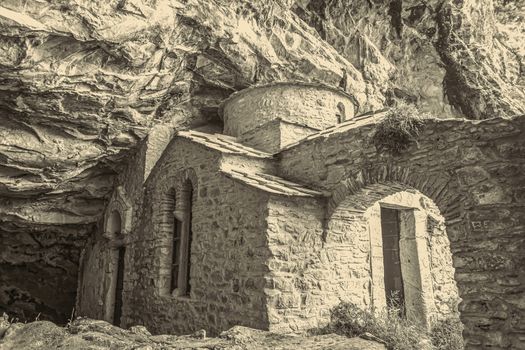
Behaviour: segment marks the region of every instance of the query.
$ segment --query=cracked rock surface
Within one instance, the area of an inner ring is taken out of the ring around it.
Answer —
[[[479,119],[525,113],[523,49],[525,4],[524,0],[402,0],[388,1],[298,0],[254,1],[236,0],[3,0],[0,5],[0,248],[0,310],[6,310],[21,319],[33,319],[38,315],[64,324],[73,306],[79,253],[86,237],[96,229],[115,178],[138,142],[145,137],[153,126],[161,124],[182,128],[220,122],[217,113],[217,105],[233,92],[255,84],[294,80],[323,83],[338,87],[344,68],[348,73],[348,91],[360,104],[360,113],[382,108],[397,99],[405,99],[440,117],[461,117]],[[55,295],[40,294],[42,288],[51,288]]]

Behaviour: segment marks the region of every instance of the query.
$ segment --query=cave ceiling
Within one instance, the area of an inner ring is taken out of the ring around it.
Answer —
[[[163,124],[183,128],[218,122],[217,105],[231,93],[254,84],[293,80],[323,83],[338,86],[344,68],[348,73],[348,91],[359,103],[360,112],[380,109],[398,99],[408,100],[436,116],[481,119],[497,116],[510,117],[525,112],[523,64],[524,1],[437,1],[397,0],[393,1],[293,0],[283,1],[177,0],[3,0],[0,9],[0,231],[27,231],[29,226],[94,226],[99,219],[118,173],[137,144],[154,125]]]

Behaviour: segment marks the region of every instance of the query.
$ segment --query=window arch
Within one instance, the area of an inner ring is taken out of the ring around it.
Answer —
[[[172,268],[172,292],[176,292],[180,296],[189,296],[191,291],[190,277],[191,263],[192,226],[193,187],[192,182],[186,178],[178,192],[178,198],[175,212],[174,213],[174,228],[172,254],[173,259]]]
[[[170,182],[174,187],[164,187],[163,192],[162,199],[160,204],[161,210],[160,234],[165,242],[164,248],[166,253],[162,254],[165,268],[161,269],[160,293],[164,295],[179,296],[189,296],[191,291],[190,273],[191,269],[192,223],[192,204],[194,200],[195,183],[192,173],[184,172],[182,174],[173,178]]]
[[[120,213],[116,210],[113,210],[109,216],[106,226],[107,228],[106,230],[109,235],[113,236],[117,236],[121,234],[122,228],[122,222]]]
[[[171,186],[167,191],[163,197],[161,204],[163,220],[161,233],[169,239],[169,271],[166,277],[166,281],[163,288],[165,294],[171,294],[177,287],[178,274],[179,270],[180,250],[180,241],[181,219],[176,214],[177,192],[175,188]]]
[[[131,232],[132,218],[132,207],[129,202],[125,191],[122,186],[118,186],[113,193],[111,198],[106,208],[102,235],[111,240],[120,235],[123,237],[127,235]]]
[[[112,322],[115,325],[120,326],[121,324],[123,312],[123,301],[125,270],[125,263],[126,247],[122,239],[123,224],[121,215],[118,210],[112,210],[109,215],[106,222],[106,234],[110,236],[112,240],[113,247],[111,251],[111,268],[108,293],[106,297],[106,302],[105,319]]]

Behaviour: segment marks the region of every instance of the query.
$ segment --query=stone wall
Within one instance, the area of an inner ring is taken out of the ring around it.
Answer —
[[[454,276],[455,270],[454,270],[449,238],[447,234],[445,222],[439,218],[436,221],[435,216],[427,216],[427,231],[428,239],[427,243],[430,251],[430,268],[432,272],[433,297],[435,303],[437,319],[444,315],[451,315],[457,312],[458,293],[457,286]]]
[[[266,123],[246,132],[239,136],[239,140],[244,144],[249,146],[266,152],[273,153],[278,152],[281,148],[281,137],[280,133],[281,121],[279,120],[273,120]]]
[[[401,154],[396,156],[376,150],[371,141],[375,128],[373,123],[356,128],[337,129],[320,137],[311,139],[282,152],[281,173],[284,177],[333,192],[328,207],[333,210],[348,196],[371,184],[378,183],[398,184],[419,190],[435,202],[445,219],[446,230],[450,241],[459,293],[463,300],[460,306],[461,318],[466,327],[464,334],[468,349],[523,347],[525,309],[522,302],[524,293],[524,259],[525,239],[523,235],[525,202],[523,175],[525,168],[525,137],[524,132],[525,116],[510,120],[494,119],[477,122],[458,120],[428,120],[418,139],[418,144],[413,144]]]
[[[303,332],[307,330],[325,326],[330,321],[330,309],[341,302],[351,302],[364,308],[370,305],[370,265],[367,259],[369,242],[366,238],[360,237],[359,228],[354,225],[345,227],[332,223],[330,231],[338,231],[340,237],[332,233],[330,243],[325,239],[326,228],[324,223],[325,209],[322,202],[311,200],[303,200],[272,197],[268,220],[270,249],[273,254],[269,262],[270,272],[267,278],[267,287],[265,291],[268,297],[268,310],[270,322],[270,330],[278,332]],[[365,238],[367,243],[364,248],[357,242]]]
[[[168,124],[169,125],[157,125],[153,127],[147,137],[143,143],[140,148],[145,153],[144,176],[144,182],[149,176],[149,175],[166,148],[171,139],[174,132],[174,129],[172,125]]]
[[[122,326],[143,324],[156,333],[162,332],[177,333],[191,332],[203,328],[213,334],[235,325],[245,325],[263,329],[269,328],[263,292],[264,284],[265,262],[269,253],[266,247],[266,195],[230,179],[220,173],[221,157],[220,152],[210,150],[184,139],[178,138],[169,145],[147,181],[143,191],[135,191],[141,187],[135,173],[130,172],[123,186],[130,194],[129,199],[134,204],[133,227],[124,241],[126,247]],[[189,297],[173,295],[169,292],[172,241],[171,232],[166,230],[166,211],[163,207],[166,197],[189,173],[194,187],[190,281],[191,289]],[[110,243],[99,242],[85,251],[84,280],[79,303],[81,314],[101,316],[105,311],[98,306],[100,299],[108,298],[107,291],[111,289],[114,264],[115,259],[111,255],[114,250]],[[136,158],[139,163],[143,158],[139,151]],[[104,318],[108,320],[112,317],[106,312]]]
[[[277,153],[285,147],[319,131],[319,130],[294,123],[287,122],[279,119],[275,119],[263,125],[244,133],[238,138],[241,143],[260,150],[271,153]]]
[[[269,244],[271,255],[268,265],[270,271],[266,278],[265,294],[267,298],[270,330],[277,332],[295,332],[317,327],[319,323],[319,313],[324,312],[325,318],[329,316],[328,310],[322,307],[331,296],[327,295],[325,286],[331,277],[326,268],[320,261],[319,252],[322,248],[323,218],[323,206],[318,201],[294,198],[285,198],[273,196],[269,205],[268,226]],[[309,267],[308,273],[301,273]],[[318,284],[321,290],[315,290]]]
[[[281,149],[302,139],[318,131],[318,130],[304,126],[293,123],[288,123],[290,122],[283,121],[280,126]]]
[[[136,228],[135,238],[129,249],[132,263],[126,289],[124,320],[126,324],[142,323],[155,332],[189,332],[204,328],[213,334],[237,324],[261,328],[268,328],[263,295],[264,262],[268,254],[266,247],[265,196],[227,178],[219,173],[220,155],[188,141],[176,139],[167,150],[157,169],[147,184],[140,226]],[[195,174],[193,209],[190,283],[191,293],[189,298],[173,296],[165,293],[167,280],[158,277],[165,276],[171,262],[171,236],[162,229],[163,219],[159,205],[171,186],[176,185],[178,174],[192,168]]]
[[[146,173],[145,166],[147,162],[150,137],[142,141],[130,158],[126,167],[117,178],[114,191],[106,207],[104,218],[98,225],[97,229],[93,234],[83,250],[80,264],[76,305],[76,315],[98,319],[102,319],[109,322],[113,322],[113,313],[115,274],[117,265],[116,256],[116,249],[117,243],[114,236],[106,234],[107,222],[113,209],[117,209],[122,220],[121,227],[125,227],[129,241],[142,214],[142,205],[144,198],[143,185]],[[116,205],[115,200],[124,201],[129,205],[130,214],[122,212],[121,205]],[[129,266],[128,259],[130,254],[126,254],[126,266]],[[117,196],[117,192],[122,193]]]
[[[326,325],[330,318],[330,309],[342,302],[350,302],[363,308],[380,312],[386,306],[385,291],[383,280],[383,260],[379,212],[379,201],[367,191],[360,199],[350,195],[325,221],[325,207],[322,201],[273,197],[270,203],[268,222],[269,244],[272,255],[268,264],[269,270],[265,292],[268,298],[268,307],[270,330],[281,332],[300,332]],[[400,187],[389,187],[381,194],[381,204],[393,203],[417,210],[424,219],[422,227],[416,231],[416,241],[423,244],[421,253],[409,246],[401,255],[406,296],[408,313],[416,313],[413,320],[423,325],[430,324],[431,320],[455,316],[458,298],[450,249],[439,214],[435,207],[420,194],[403,192]],[[403,235],[401,244],[411,244],[411,238]],[[372,248],[375,243],[380,251]],[[427,285],[421,283],[423,277]]]

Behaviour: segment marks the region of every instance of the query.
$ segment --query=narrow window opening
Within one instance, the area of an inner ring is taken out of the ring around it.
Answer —
[[[190,269],[191,265],[190,264],[192,237],[192,213],[193,193],[193,189],[190,185],[188,196],[188,216],[187,214],[188,222],[188,236],[187,243],[186,274],[186,290],[184,294],[189,295],[191,290],[190,277]]]
[[[399,245],[400,237],[400,225],[399,210],[385,208],[381,207],[381,226],[383,246],[384,280],[387,307],[399,309],[400,313],[404,314],[404,292],[401,268],[400,249]]]
[[[191,182],[187,181],[182,187],[177,197],[177,201],[176,210],[172,213],[173,217],[172,251],[171,274],[171,293],[180,296],[189,296],[191,291],[190,271],[191,267],[190,263],[191,259],[192,231],[192,214],[193,188]]]
[[[187,181],[184,185],[181,195],[182,198],[181,209],[183,221],[181,226],[180,253],[180,261],[178,281],[178,285],[179,295],[184,296],[189,296],[191,291],[190,276],[190,269],[192,234],[192,211],[193,189],[191,182]]]
[[[180,252],[181,246],[182,226],[182,222],[174,216],[174,226],[172,252],[172,264],[171,269],[172,273],[171,280],[171,291],[174,291],[178,286],[178,279],[180,267]]]

